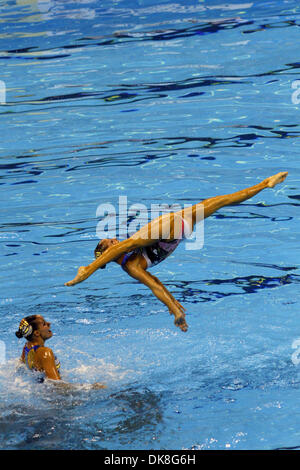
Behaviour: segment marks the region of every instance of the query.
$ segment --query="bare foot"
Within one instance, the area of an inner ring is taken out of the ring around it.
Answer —
[[[271,188],[272,188],[278,184],[283,182],[287,176],[288,174],[288,172],[281,172],[268,178],[267,179],[267,186]]]

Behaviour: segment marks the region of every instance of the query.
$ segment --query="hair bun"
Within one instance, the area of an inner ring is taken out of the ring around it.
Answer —
[[[23,318],[20,323],[19,328],[20,329],[16,332],[16,336],[19,338],[25,337],[26,338],[30,336],[32,334],[33,330],[32,326],[29,324],[27,320]]]

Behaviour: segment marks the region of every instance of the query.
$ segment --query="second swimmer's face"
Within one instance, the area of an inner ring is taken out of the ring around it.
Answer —
[[[52,337],[53,335],[53,334],[50,328],[51,324],[45,320],[42,316],[38,316],[36,323],[38,327],[37,331],[44,341]]]

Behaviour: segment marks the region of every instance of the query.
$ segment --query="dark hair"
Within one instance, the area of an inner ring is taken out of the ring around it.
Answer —
[[[103,242],[103,240],[102,240],[100,241],[99,241],[94,251],[95,260],[96,259],[103,254],[102,253],[108,248],[107,246],[105,249]],[[107,266],[105,265],[100,268],[103,269]]]
[[[15,335],[19,338],[25,337],[27,340],[31,341],[33,337],[33,333],[38,329],[38,315],[32,315],[26,317],[22,319],[20,323],[19,328],[15,333]]]

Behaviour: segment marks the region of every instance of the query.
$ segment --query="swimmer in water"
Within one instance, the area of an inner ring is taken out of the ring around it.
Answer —
[[[23,349],[22,354],[20,359],[21,363],[25,364],[29,370],[37,372],[37,376],[38,382],[44,382],[45,379],[49,379],[55,381],[60,381],[60,385],[69,386],[73,385],[61,381],[60,368],[60,364],[57,358],[51,349],[45,346],[45,342],[53,336],[53,334],[50,328],[51,324],[44,319],[41,315],[32,315],[26,317],[21,320],[19,327],[15,334],[19,338],[25,338],[27,341]],[[105,388],[104,385],[96,383],[92,385],[92,388]]]
[[[31,370],[37,371],[41,373],[41,380],[43,377],[53,380],[61,380],[60,373],[60,364],[56,357],[51,349],[45,346],[45,341],[51,338],[53,334],[50,328],[50,323],[45,320],[41,315],[31,315],[21,320],[19,327],[15,334],[19,338],[26,338],[27,342],[22,350],[21,361]]]
[[[175,318],[175,325],[185,332],[188,328],[185,318],[185,309],[173,296],[160,281],[158,278],[149,273],[147,269],[161,262],[175,250],[181,240],[191,234],[195,226],[199,221],[208,217],[224,206],[238,204],[254,196],[264,189],[274,187],[285,180],[288,172],[280,172],[253,186],[231,194],[209,198],[199,203],[179,211],[165,214],[151,221],[126,240],[120,241],[116,238],[110,239],[102,239],[98,244],[94,252],[96,258],[90,265],[80,267],[75,278],[64,285],[72,286],[83,281],[100,268],[105,268],[106,264],[113,261],[120,265],[130,276],[148,287],[159,300],[166,305],[170,312]]]

